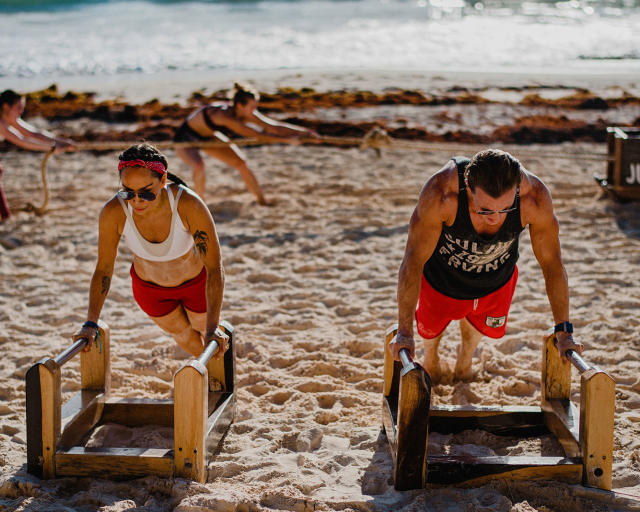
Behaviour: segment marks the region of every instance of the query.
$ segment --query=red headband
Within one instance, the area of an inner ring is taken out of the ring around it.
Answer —
[[[118,165],[118,169],[119,171],[126,167],[133,167],[137,166],[146,168],[154,171],[160,174],[166,174],[166,168],[164,164],[160,162],[156,161],[145,161],[141,159],[135,159],[137,160],[120,161]]]

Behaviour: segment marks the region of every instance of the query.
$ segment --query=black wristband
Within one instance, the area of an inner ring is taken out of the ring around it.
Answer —
[[[554,326],[554,333],[561,332],[573,333],[573,327],[572,323],[568,321],[564,321],[564,322],[559,323]]]
[[[83,327],[89,327],[94,328],[97,332],[99,328],[99,326],[96,322],[90,321],[86,321],[83,325]]]

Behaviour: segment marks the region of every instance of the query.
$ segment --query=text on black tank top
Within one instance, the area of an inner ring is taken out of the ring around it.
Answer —
[[[457,157],[453,158],[457,166],[459,187],[457,212],[453,225],[442,224],[442,231],[436,247],[432,255],[423,267],[423,274],[428,283],[437,291],[447,296],[458,299],[474,299],[483,297],[497,290],[506,284],[513,275],[519,254],[518,247],[519,235],[524,229],[521,222],[519,185],[517,189],[513,205],[516,209],[508,213],[503,224],[495,235],[481,235],[477,233],[471,221],[464,177],[464,170],[469,162],[468,158]]]

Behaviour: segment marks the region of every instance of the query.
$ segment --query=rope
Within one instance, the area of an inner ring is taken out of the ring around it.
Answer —
[[[54,151],[55,147],[51,147],[45,154],[42,160],[40,168],[41,170],[41,177],[43,185],[44,196],[42,205],[39,208],[30,202],[26,204],[26,206],[22,208],[23,211],[32,212],[41,217],[47,210],[49,199],[49,192],[47,176],[47,164],[48,160]]]
[[[367,133],[363,138],[323,136],[316,138],[306,138],[301,140],[302,143],[358,147],[362,149],[372,148],[377,150],[386,149],[394,149],[423,152],[472,152],[476,153],[487,148],[487,145],[436,142],[435,143],[394,139],[381,129],[377,127]],[[571,159],[586,160],[613,160],[607,153],[594,151],[568,151],[564,152],[536,151],[528,150],[516,145],[500,145],[501,148],[513,148],[513,153],[519,157]],[[258,138],[233,139],[228,142],[215,141],[175,142],[169,141],[147,142],[159,149],[198,148],[204,149],[211,148],[223,148],[233,144],[237,146],[249,146],[263,144],[277,144],[281,142],[265,142]],[[75,144],[79,151],[93,151],[122,150],[134,143],[130,141],[108,141],[106,142],[92,142]]]
[[[374,149],[377,155],[381,156],[382,149],[386,149],[432,153],[443,152],[450,153],[476,153],[487,148],[487,146],[476,144],[434,143],[394,139],[379,127],[375,127],[362,138],[325,136],[301,139],[302,143],[350,147],[357,147],[363,150],[370,148]],[[613,157],[603,152],[590,152],[586,151],[574,152],[556,152],[527,150],[515,145],[511,151],[520,158],[546,158],[601,161],[614,161]],[[233,139],[228,142],[218,140],[206,141],[184,142],[162,141],[148,143],[160,149],[197,148],[203,149],[228,147],[231,143],[237,146],[249,146],[281,142],[266,142],[258,138]],[[22,210],[42,215],[46,212],[49,200],[48,182],[46,174],[47,162],[53,152],[52,148],[44,155],[41,165],[41,176],[43,184],[44,196],[42,206],[37,207],[30,202]],[[78,151],[97,151],[122,150],[131,145],[133,141],[107,141],[103,142],[88,142],[75,144]],[[501,148],[510,149],[510,145],[501,145]]]

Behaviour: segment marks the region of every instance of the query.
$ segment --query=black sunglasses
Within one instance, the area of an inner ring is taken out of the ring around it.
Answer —
[[[479,210],[475,211],[476,214],[481,215],[489,216],[490,215],[508,213],[516,210],[518,208],[516,207],[512,207],[510,208],[499,210]]]
[[[144,190],[136,192],[129,190],[122,189],[117,192],[118,197],[124,200],[130,200],[136,197],[136,194],[141,200],[148,201],[152,201],[156,199],[156,194],[149,190]]]

